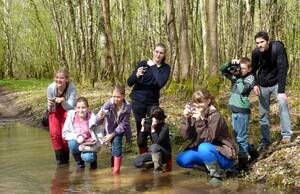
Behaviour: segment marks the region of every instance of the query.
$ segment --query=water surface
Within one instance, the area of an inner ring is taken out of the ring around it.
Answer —
[[[57,168],[55,161],[54,153],[51,147],[51,143],[48,131],[19,124],[12,125],[0,128],[0,193],[51,193],[55,194],[60,193],[135,193],[184,194],[201,193],[205,194],[220,193],[234,193],[253,194],[260,193],[269,194],[284,193],[279,191],[275,188],[271,188],[261,184],[252,184],[244,182],[236,178],[224,180],[221,185],[214,187],[207,185],[208,178],[206,174],[195,170],[189,170],[180,168],[173,162],[174,170],[170,173],[158,174],[153,174],[151,170],[142,170],[134,168],[132,165],[133,154],[126,154],[123,160],[123,164],[121,170],[121,176],[117,177],[111,176],[110,159],[110,153],[108,149],[102,149],[98,155],[98,169],[94,170],[90,170],[88,164],[83,171],[76,171],[76,166],[72,157],[70,156],[71,163],[67,166]]]

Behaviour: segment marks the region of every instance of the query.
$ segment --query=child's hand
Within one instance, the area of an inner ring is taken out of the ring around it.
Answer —
[[[152,117],[151,131],[153,134],[155,132],[155,128],[157,125],[159,121],[154,117]]]
[[[98,111],[100,112],[96,115],[100,118],[98,119],[104,119],[105,117],[105,112],[101,111]]]
[[[145,122],[145,118],[142,118],[141,121],[141,126],[144,127]]]
[[[184,116],[187,117],[191,117],[193,114],[193,110],[191,108],[190,104],[186,104],[185,107],[184,111],[183,112]]]
[[[136,74],[137,78],[138,78],[144,75],[144,68],[143,67],[139,67],[137,70]]]
[[[56,97],[54,101],[55,101],[55,103],[59,104],[65,101],[65,98],[63,97]]]
[[[233,59],[232,61],[231,59],[231,64],[240,64],[240,61],[237,59]]]
[[[192,117],[196,118],[196,120],[203,120],[202,111],[205,105],[206,104],[202,103],[197,106],[195,106],[195,108],[193,112]]]
[[[108,143],[111,142],[111,141],[114,137],[115,136],[115,132],[114,132],[110,134],[108,134],[104,137],[103,138],[104,143]]]
[[[142,118],[141,123],[141,132],[144,132],[145,130],[144,123],[145,125],[145,118]]]
[[[77,139],[76,139],[78,144],[82,144],[84,141],[84,137],[82,135],[78,135]]]

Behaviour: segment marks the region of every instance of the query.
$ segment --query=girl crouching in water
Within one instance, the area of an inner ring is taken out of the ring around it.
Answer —
[[[143,118],[141,125],[142,127],[139,136],[138,140],[143,142],[147,142],[147,133],[151,133],[151,138],[152,144],[150,147],[150,151],[142,154],[138,156],[134,161],[134,166],[138,168],[144,167],[148,166],[146,164],[152,161],[154,165],[154,172],[158,172],[162,171],[162,164],[166,164],[166,171],[171,171],[172,166],[171,155],[171,146],[169,134],[169,128],[165,121],[166,116],[163,109],[157,106],[153,106],[150,112],[150,118]]]
[[[89,149],[89,151],[85,151],[85,147],[88,145],[91,146],[97,144],[97,138],[95,134],[91,131],[91,127],[96,123],[96,115],[89,110],[89,105],[87,99],[83,97],[79,97],[76,101],[75,110],[70,110],[67,114],[67,118],[63,128],[63,138],[68,141],[68,144],[72,154],[77,164],[77,169],[81,169],[84,168],[84,162],[90,163],[90,168],[93,169],[97,168],[97,157],[96,153],[97,149]]]
[[[214,97],[206,90],[199,90],[194,93],[192,97],[192,103],[185,106],[183,113],[184,115],[181,124],[180,130],[184,138],[191,140],[190,146],[176,156],[176,161],[179,166],[187,168],[194,168],[200,165],[205,165],[211,177],[210,184],[215,184],[221,182],[221,175],[220,170],[230,168],[233,164],[236,157],[236,151],[226,123],[222,116],[213,105]]]
[[[130,122],[131,106],[126,102],[125,97],[125,86],[115,86],[112,91],[112,98],[102,106],[100,110],[97,115],[97,119],[100,124],[105,123],[105,130],[106,134],[102,139],[105,144],[110,143],[112,144],[112,152],[111,165],[113,168],[112,175],[120,175],[120,170],[122,159],[122,140],[124,133],[126,136],[126,142],[131,142],[131,133]]]

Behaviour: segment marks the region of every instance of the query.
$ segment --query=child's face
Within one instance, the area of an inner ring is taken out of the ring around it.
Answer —
[[[67,79],[64,73],[60,72],[58,73],[56,73],[55,78],[55,82],[57,87],[65,87],[68,80]]]
[[[77,102],[76,105],[75,110],[80,118],[84,119],[85,118],[88,111],[88,108],[84,102]]]
[[[251,73],[251,67],[248,66],[248,65],[241,63],[240,66],[241,66],[240,71],[241,76],[243,76],[249,73],[250,71]]]
[[[113,103],[119,106],[120,104],[121,106],[124,100],[124,95],[119,92],[118,90],[114,90],[112,94]]]

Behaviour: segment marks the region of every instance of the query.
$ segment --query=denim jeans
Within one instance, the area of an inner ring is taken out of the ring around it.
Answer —
[[[260,89],[261,93],[259,97],[259,108],[260,116],[261,138],[261,144],[267,145],[266,144],[271,144],[270,135],[270,124],[269,119],[270,103],[270,99],[271,95],[276,98],[276,100],[278,100],[279,106],[280,124],[281,130],[281,134],[283,138],[290,138],[292,134],[291,127],[291,122],[289,114],[288,105],[287,100],[284,99],[277,99],[278,92],[278,83],[277,85],[270,87],[264,87],[260,86]]]
[[[122,155],[122,142],[123,132],[122,134],[118,134],[113,138],[112,143],[112,156],[114,156],[118,157]]]
[[[215,145],[208,143],[200,143],[199,146],[192,148],[189,149],[180,153],[176,156],[176,161],[179,166],[186,168],[192,168],[196,165],[209,164],[214,162],[218,162],[221,168],[224,169],[230,168],[233,165],[234,161],[227,158],[218,152]]]
[[[73,140],[69,140],[68,143],[70,150],[73,155],[80,154],[81,158],[84,162],[90,163],[96,160],[96,152],[81,152],[79,149],[79,145],[75,139],[71,139]]]
[[[236,141],[239,147],[239,156],[243,156],[247,154],[248,154],[248,130],[249,118],[249,114],[241,113],[232,113],[232,124]]]

